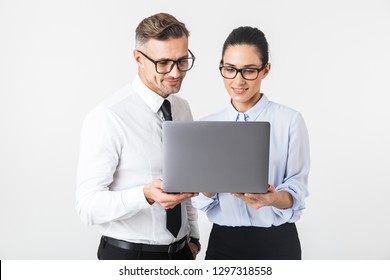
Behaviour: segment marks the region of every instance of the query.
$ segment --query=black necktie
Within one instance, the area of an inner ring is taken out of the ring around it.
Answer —
[[[174,208],[166,210],[167,221],[166,222],[167,229],[168,229],[176,238],[181,227],[181,204],[177,204]],[[171,109],[171,105],[169,101],[165,99],[161,107],[161,110],[163,114],[165,121],[172,121]]]

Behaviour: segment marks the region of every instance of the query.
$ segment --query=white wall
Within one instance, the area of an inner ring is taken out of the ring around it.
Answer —
[[[256,26],[264,31],[269,41],[272,59],[272,72],[263,83],[263,90],[271,99],[301,111],[308,125],[311,140],[312,168],[310,179],[310,196],[307,201],[307,209],[298,225],[305,259],[390,259],[389,197],[390,117],[388,98],[390,91],[390,1],[311,1],[307,0],[289,1],[250,0],[244,1],[219,0],[215,1],[127,1],[98,1],[0,0],[0,259],[95,259],[99,235],[94,227],[87,227],[80,222],[74,208],[75,177],[80,129],[85,114],[105,97],[131,80],[137,71],[131,55],[134,44],[134,30],[141,19],[157,12],[169,12],[185,23],[191,32],[190,48],[197,57],[195,67],[188,74],[181,95],[190,101],[196,119],[225,106],[228,99],[217,68],[224,39],[233,28],[243,25]],[[205,216],[201,214],[202,244],[206,246],[210,225]]]

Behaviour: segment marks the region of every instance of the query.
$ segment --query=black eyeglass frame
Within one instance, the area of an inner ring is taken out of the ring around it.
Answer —
[[[184,72],[190,71],[189,70],[193,67],[195,59],[196,58],[190,50],[188,48],[188,52],[189,52],[191,56],[189,57],[184,57],[177,60],[165,59],[158,60],[156,61],[151,58],[142,52],[143,51],[137,50],[140,53],[155,65],[155,69],[158,74],[167,74],[171,72],[175,65],[177,65],[179,71]],[[173,62],[169,71],[167,72],[159,72],[157,68],[157,64],[160,62]],[[193,61],[192,62],[191,67],[185,70],[180,69],[179,65],[181,64],[177,63],[184,59]]]
[[[220,65],[219,67],[220,73],[221,74],[223,78],[230,79],[235,79],[238,73],[240,73],[243,79],[248,80],[256,80],[258,77],[260,72],[266,67],[268,63],[259,68],[250,68],[252,67],[238,69],[234,67],[230,66],[224,66]],[[242,72],[244,70],[256,70],[257,72],[257,74],[255,78],[251,79],[245,78]],[[235,70],[236,71],[234,77],[227,77],[222,74],[222,68],[230,68]]]

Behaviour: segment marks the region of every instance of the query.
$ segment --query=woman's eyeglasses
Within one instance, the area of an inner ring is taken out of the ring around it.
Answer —
[[[234,79],[237,75],[239,72],[243,78],[243,79],[248,80],[256,80],[258,77],[260,72],[264,69],[266,65],[264,65],[260,68],[246,68],[238,69],[234,67],[228,66],[221,66],[219,67],[221,75],[225,78],[228,79]]]

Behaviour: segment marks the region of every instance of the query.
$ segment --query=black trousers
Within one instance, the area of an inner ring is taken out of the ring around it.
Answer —
[[[101,239],[100,244],[98,249],[97,256],[99,260],[170,260],[168,259],[177,260],[193,260],[193,256],[189,247],[188,243],[179,251],[175,253],[153,252],[146,252],[134,250],[128,250],[117,247],[112,245],[108,243],[102,238]]]
[[[257,227],[237,227],[221,226],[214,223],[211,231],[205,260],[225,260],[229,259],[242,260],[301,260],[301,247],[296,227],[294,223],[287,223],[279,226],[273,226],[269,228]]]

